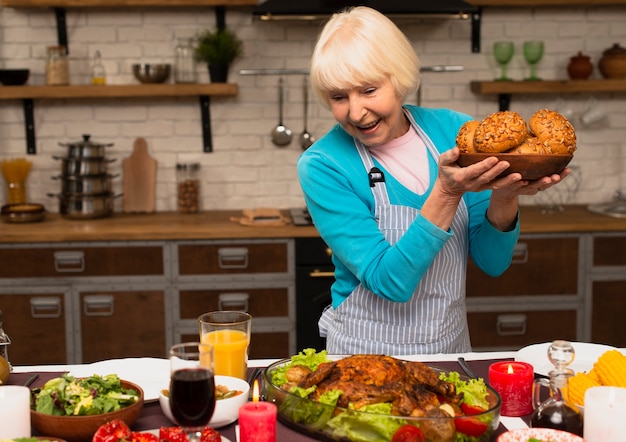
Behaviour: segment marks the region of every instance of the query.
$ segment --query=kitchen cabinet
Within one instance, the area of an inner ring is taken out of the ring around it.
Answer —
[[[175,341],[198,340],[198,315],[215,310],[245,310],[253,316],[252,333],[249,354],[251,358],[263,358],[288,357],[296,352],[295,329],[295,274],[294,241],[290,239],[275,240],[265,239],[261,240],[246,240],[177,242],[172,245],[173,283],[175,290],[173,299]]]
[[[487,276],[471,261],[468,266],[467,292],[468,320],[472,345],[475,350],[515,350],[532,343],[550,341],[557,338],[575,341],[584,339],[584,281],[587,243],[583,235],[539,235],[520,235],[511,265],[501,276],[494,278]]]

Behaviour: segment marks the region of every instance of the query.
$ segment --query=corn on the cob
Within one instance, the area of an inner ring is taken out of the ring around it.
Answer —
[[[596,382],[601,385],[601,381],[596,370],[592,368],[587,374]]]
[[[568,379],[567,389],[565,394],[568,402],[578,405],[584,405],[584,397],[585,393],[588,388],[602,385],[586,372],[579,372]]]
[[[608,386],[613,386],[626,388],[626,357],[619,350],[609,350],[602,354],[598,359],[594,365],[594,369],[599,377],[602,384]]]

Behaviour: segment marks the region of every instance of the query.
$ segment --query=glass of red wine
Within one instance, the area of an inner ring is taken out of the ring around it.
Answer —
[[[210,344],[205,344],[197,342],[187,342],[178,344],[172,346],[169,353],[170,367],[170,376],[169,399],[171,411],[178,424],[184,429],[190,442],[198,442],[203,428],[208,425],[215,408],[215,394],[213,348]]]

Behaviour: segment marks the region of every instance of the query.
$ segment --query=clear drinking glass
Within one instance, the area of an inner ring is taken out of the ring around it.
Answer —
[[[213,348],[211,345],[197,342],[187,342],[172,346],[169,353],[170,365],[170,385],[169,390],[170,406],[173,416],[185,431],[190,442],[198,442],[203,428],[208,425],[215,408],[215,394]]]
[[[525,80],[529,81],[533,81],[542,80],[536,74],[536,66],[538,62],[542,59],[544,52],[544,41],[525,41],[523,44],[523,51],[524,57],[530,67],[530,75]]]
[[[497,81],[511,81],[512,79],[507,76],[506,72],[506,68],[508,64],[511,60],[513,56],[514,52],[514,43],[511,41],[499,41],[494,43],[493,50],[494,56],[496,60],[499,64],[501,68],[501,73],[500,77],[496,78]]]

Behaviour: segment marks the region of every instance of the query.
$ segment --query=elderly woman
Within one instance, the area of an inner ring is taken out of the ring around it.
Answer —
[[[519,232],[518,194],[534,194],[560,181],[570,171],[529,182],[516,173],[497,178],[510,164],[493,157],[463,169],[455,164],[459,153],[454,141],[460,127],[470,116],[446,109],[430,109],[403,104],[408,96],[416,93],[419,83],[419,60],[406,36],[385,16],[368,7],[354,7],[333,15],[320,34],[311,61],[311,85],[321,103],[332,112],[337,124],[298,159],[298,173],[308,209],[321,236],[332,250],[336,281],[332,287],[332,304],[324,312],[319,322],[320,333],[327,338],[327,352],[335,354],[379,353],[393,355],[467,351],[471,349],[465,309],[465,282],[468,254],[483,271],[495,278],[508,268]]]

